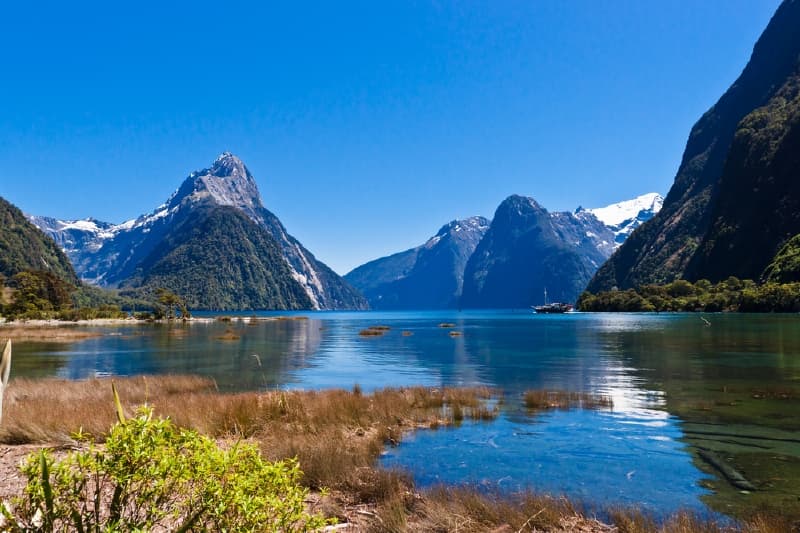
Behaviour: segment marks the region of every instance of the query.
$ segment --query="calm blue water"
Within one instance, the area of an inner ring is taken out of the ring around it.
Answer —
[[[593,506],[637,503],[661,515],[679,508],[703,509],[701,479],[712,474],[701,471],[689,451],[680,419],[670,414],[667,400],[677,382],[701,389],[719,380],[797,385],[800,374],[800,320],[794,316],[709,315],[713,327],[707,327],[696,315],[578,314],[544,316],[521,312],[337,312],[297,313],[310,319],[249,322],[247,313],[229,323],[124,326],[97,329],[103,336],[69,344],[31,343],[16,345],[14,376],[56,376],[75,380],[97,375],[128,375],[144,373],[192,373],[212,376],[223,390],[350,387],[357,383],[365,390],[401,385],[487,385],[505,392],[505,401],[499,420],[489,423],[464,423],[460,428],[418,432],[385,454],[384,464],[410,469],[421,486],[439,483],[469,483],[500,490],[534,489],[571,496]],[[527,413],[520,402],[523,390],[543,388],[609,394],[615,403],[612,411],[559,411],[540,414]],[[392,327],[383,337],[359,337],[359,330],[378,324]],[[440,322],[452,322],[463,336],[451,337]],[[217,339],[228,329],[241,338],[231,341]]]

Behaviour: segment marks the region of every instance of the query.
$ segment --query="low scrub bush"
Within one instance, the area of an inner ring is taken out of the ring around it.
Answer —
[[[23,496],[16,499],[14,515],[2,507],[10,531],[148,531],[152,530],[189,531],[309,531],[319,529],[328,523],[323,517],[307,512],[304,503],[308,491],[299,484],[302,474],[295,460],[270,462],[263,459],[256,445],[239,441],[226,449],[219,447],[215,441],[194,431],[176,428],[169,419],[154,418],[150,408],[140,408],[136,417],[122,421],[112,427],[102,447],[87,440],[85,449],[68,454],[63,460],[55,460],[47,450],[32,454],[22,468],[28,483]]]

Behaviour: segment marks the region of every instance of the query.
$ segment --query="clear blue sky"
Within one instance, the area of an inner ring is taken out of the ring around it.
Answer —
[[[149,211],[166,199],[190,171],[207,166],[226,149],[240,156],[255,175],[266,204],[311,251],[341,274],[364,261],[421,243],[449,219],[477,214],[491,216],[501,200],[513,193],[529,195],[553,211],[599,206],[650,191],[666,192],[672,182],[690,127],[737,77],[779,0],[523,0],[525,1],[445,2],[380,1],[308,3],[234,2],[15,2],[4,5],[0,49],[0,194],[29,213],[66,218],[94,217],[116,223]]]

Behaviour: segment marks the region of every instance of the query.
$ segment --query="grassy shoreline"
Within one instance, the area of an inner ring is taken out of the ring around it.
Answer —
[[[29,319],[9,321],[0,316],[0,339],[9,339],[15,342],[60,342],[69,343],[104,336],[104,327],[109,329],[126,326],[139,326],[157,324],[209,324],[217,322],[240,322],[250,324],[256,324],[260,322],[269,322],[291,320],[308,320],[306,316],[242,316],[232,317],[224,315],[210,317],[193,317],[185,319],[154,319],[144,320],[131,317],[125,318],[101,318],[77,320],[41,319]]]
[[[361,531],[524,531],[643,532],[738,531],[685,513],[658,524],[634,509],[608,511],[609,523],[600,522],[566,499],[534,494],[500,495],[485,494],[466,487],[445,487],[419,492],[407,474],[378,468],[377,459],[386,446],[398,443],[408,431],[451,425],[462,419],[489,420],[498,414],[488,401],[498,392],[483,388],[458,389],[415,387],[379,390],[367,395],[358,390],[280,391],[223,394],[216,391],[213,381],[191,376],[131,377],[116,380],[126,412],[133,412],[138,405],[149,404],[159,415],[168,416],[179,426],[195,429],[220,441],[244,439],[257,443],[265,457],[273,460],[296,456],[305,475],[303,483],[318,495],[308,505]],[[44,447],[64,449],[76,445],[69,435],[80,428],[100,440],[116,418],[110,392],[110,380],[68,381],[19,379],[11,382],[6,392],[5,414],[0,431],[0,440],[5,446],[0,461],[19,459],[21,452]],[[777,516],[753,516],[737,530],[767,533],[790,530],[791,524]],[[553,395],[530,392],[538,408],[560,408]],[[573,399],[573,405],[607,406],[596,398]],[[324,487],[330,490],[330,496],[318,496]],[[8,479],[9,464],[5,464],[3,479]],[[0,495],[9,496],[8,486]]]

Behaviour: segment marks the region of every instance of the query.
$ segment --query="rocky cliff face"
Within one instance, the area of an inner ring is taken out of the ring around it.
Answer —
[[[750,60],[740,76],[719,100],[693,127],[678,172],[660,213],[633,233],[608,262],[600,269],[588,288],[592,291],[632,287],[647,283],[664,283],[678,278],[719,280],[731,275],[746,278],[758,278],[781,246],[800,231],[800,195],[796,178],[800,169],[800,102],[798,95],[800,72],[800,0],[784,0],[755,46]]]
[[[455,220],[445,225],[424,244],[406,251],[366,263],[346,275],[345,279],[363,292],[373,309],[433,309],[454,308],[459,305],[463,283],[464,269],[469,258],[489,227],[489,221],[482,217],[471,217],[463,220]]]
[[[74,231],[81,221],[55,224],[40,217],[31,218],[57,240],[75,247],[65,247],[75,263],[82,278],[99,285],[113,287],[123,286],[134,276],[141,277],[141,265],[146,258],[153,264],[152,255],[157,249],[165,252],[163,244],[172,231],[185,223],[195,212],[216,207],[230,207],[243,214],[259,227],[264,229],[278,246],[291,278],[303,287],[312,308],[327,309],[362,309],[367,307],[367,302],[357,291],[316,258],[288,233],[278,218],[264,207],[254,178],[240,159],[229,152],[220,155],[209,168],[191,173],[167,201],[150,213],[118,225],[109,225],[93,222],[98,231],[88,228],[78,236]]]

